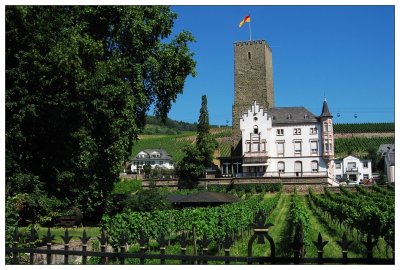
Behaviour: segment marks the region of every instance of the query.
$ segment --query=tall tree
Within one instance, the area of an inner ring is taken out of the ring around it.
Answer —
[[[183,159],[179,162],[178,167],[179,174],[181,179],[180,184],[181,187],[186,187],[191,188],[196,186],[198,178],[203,176],[206,169],[212,164],[214,150],[218,147],[216,140],[212,136],[210,132],[208,108],[207,107],[207,99],[206,95],[203,95],[199,118],[197,126],[197,132],[196,145],[189,145],[183,149],[184,155]]]
[[[33,178],[40,180],[48,197],[55,197],[68,206],[77,205],[88,214],[100,214],[107,196],[118,176],[121,163],[128,158],[133,141],[145,126],[145,114],[153,103],[157,117],[165,119],[178,94],[182,92],[187,75],[195,76],[195,62],[187,43],[195,40],[189,32],[184,31],[168,40],[177,15],[165,6],[6,6],[6,182],[9,195],[29,192],[29,185],[24,184],[26,179]]]
[[[213,160],[213,152],[217,147],[217,143],[215,139],[211,136],[210,131],[209,118],[207,102],[207,96],[203,94],[197,128],[197,134],[196,143],[197,147],[200,152],[204,157],[203,166],[207,167],[211,165]]]

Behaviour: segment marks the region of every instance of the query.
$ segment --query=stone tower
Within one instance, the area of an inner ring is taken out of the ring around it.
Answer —
[[[238,157],[242,155],[240,123],[240,118],[244,112],[250,108],[255,101],[265,109],[274,107],[273,73],[272,68],[272,51],[268,44],[263,40],[256,41],[238,42],[234,43],[234,102],[232,116],[233,116],[232,123],[233,134],[232,139],[232,157]]]

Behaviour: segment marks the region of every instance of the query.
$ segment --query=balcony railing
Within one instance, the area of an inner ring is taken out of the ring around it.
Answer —
[[[356,167],[347,167],[346,170],[346,172],[358,172],[358,168]]]

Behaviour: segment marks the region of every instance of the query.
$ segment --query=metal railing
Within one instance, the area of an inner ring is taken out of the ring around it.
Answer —
[[[34,264],[34,254],[46,254],[46,264],[53,264],[53,255],[59,255],[64,256],[63,264],[70,264],[70,256],[78,256],[82,257],[81,264],[88,264],[88,257],[95,257],[100,258],[99,264],[125,264],[127,258],[137,258],[139,264],[146,264],[146,260],[159,260],[159,264],[167,264],[168,260],[178,260],[182,264],[206,264],[209,262],[222,262],[226,264],[234,263],[249,264],[257,263],[262,264],[266,263],[273,264],[383,264],[394,264],[394,243],[388,243],[392,249],[391,258],[373,258],[373,250],[378,242],[368,234],[366,241],[361,241],[365,247],[367,256],[364,258],[349,258],[348,253],[349,247],[353,241],[348,240],[345,233],[337,242],[341,248],[342,258],[330,258],[324,257],[324,247],[330,241],[324,241],[320,233],[316,241],[311,241],[317,248],[317,254],[313,257],[303,257],[304,251],[304,239],[295,233],[292,244],[292,256],[276,256],[275,243],[269,233],[269,229],[273,224],[267,223],[264,214],[260,213],[255,217],[255,222],[252,227],[252,235],[249,240],[247,246],[247,256],[230,256],[230,249],[235,240],[235,236],[227,235],[217,244],[223,247],[224,255],[220,255],[212,254],[209,248],[211,242],[205,234],[201,239],[194,238],[191,242],[187,233],[181,233],[178,241],[180,245],[180,254],[165,254],[168,247],[164,234],[155,240],[158,242],[158,253],[148,253],[150,240],[142,231],[138,242],[140,247],[139,252],[127,252],[127,248],[128,240],[123,233],[118,240],[119,247],[113,252],[106,251],[109,238],[103,228],[101,236],[97,238],[100,244],[100,251],[87,251],[88,241],[91,239],[84,230],[82,238],[80,237],[82,244],[82,250],[69,250],[71,237],[66,229],[65,235],[61,237],[64,243],[64,249],[52,249],[54,238],[49,228],[47,235],[43,239],[47,244],[45,249],[35,248],[18,247],[19,241],[19,234],[17,228],[14,234],[13,244],[12,247],[6,247],[6,258],[10,259],[12,264]],[[269,245],[269,252],[268,256],[253,256],[253,246],[257,239],[257,244]],[[190,242],[197,243],[200,247],[198,255],[187,254],[187,247]],[[33,228],[29,238],[32,243],[38,239],[37,233]],[[29,261],[24,262],[20,260],[20,254],[29,254]]]

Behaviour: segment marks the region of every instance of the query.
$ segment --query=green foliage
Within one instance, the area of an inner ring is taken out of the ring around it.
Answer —
[[[120,235],[124,233],[130,242],[138,239],[141,229],[149,237],[156,239],[163,233],[166,235],[174,235],[179,231],[191,231],[195,225],[197,234],[199,237],[205,234],[212,240],[220,240],[224,238],[226,234],[237,233],[243,229],[247,229],[250,224],[253,223],[255,214],[260,211],[270,213],[278,203],[281,193],[278,193],[272,198],[265,200],[262,195],[254,196],[247,200],[239,202],[216,207],[202,208],[187,208],[180,210],[172,210],[145,212],[139,212],[127,211],[112,217],[107,215],[103,217],[102,222],[110,235],[110,242],[114,247],[118,247],[118,240]]]
[[[138,180],[126,180],[124,181],[120,181],[114,184],[114,187],[112,193],[115,194],[131,194],[141,189],[142,187],[142,181]]]
[[[361,195],[354,198],[334,194],[325,188],[325,196],[317,196],[310,188],[309,193],[310,197],[314,204],[340,224],[344,224],[361,232],[361,233],[370,234],[376,237],[382,236],[386,241],[390,240],[394,240],[394,199],[386,198],[380,199],[371,192],[368,193],[358,186],[358,190]]]
[[[178,94],[182,93],[185,79],[189,75],[195,76],[195,62],[187,44],[195,39],[186,30],[169,39],[176,16],[167,6],[6,6],[6,12],[6,116],[6,180],[12,195],[23,193],[10,179],[20,173],[35,176],[43,184],[40,188],[48,198],[57,198],[67,207],[77,205],[86,212],[84,216],[95,217],[100,216],[109,192],[118,178],[121,163],[127,160],[133,141],[144,127],[146,112],[152,104],[157,117],[164,120]]]
[[[394,143],[394,137],[373,137],[369,138],[363,137],[354,137],[350,138],[336,138],[334,144],[335,142],[335,156],[339,157],[343,157],[351,153],[358,156],[362,158],[368,158],[368,153],[374,150],[376,152],[381,144],[390,144]]]
[[[204,158],[203,164],[206,168],[211,165],[213,160],[213,153],[215,149],[216,149],[218,145],[214,137],[210,133],[209,118],[207,104],[207,99],[206,95],[202,95],[202,103],[201,105],[197,128],[197,132],[196,145],[201,154]]]
[[[152,188],[150,189],[142,190],[137,193],[133,196],[133,200],[128,204],[128,208],[134,211],[142,212],[146,212],[158,210],[164,210],[169,209],[173,206],[171,204],[166,198],[158,189]]]
[[[6,200],[5,213],[5,241],[6,247],[11,247],[13,242],[13,234],[18,224],[19,215],[18,212],[18,203],[16,202],[16,198],[7,198]]]
[[[203,95],[199,118],[197,128],[196,146],[188,145],[183,149],[184,155],[183,159],[178,163],[178,170],[181,181],[180,186],[190,188],[196,186],[196,182],[198,178],[204,175],[204,171],[210,166],[212,165],[214,150],[217,148],[218,144],[215,139],[210,133],[209,119],[207,105],[207,99],[206,95]]]
[[[147,164],[143,166],[143,168],[145,175],[150,175],[151,171],[151,165],[149,164]]]
[[[179,175],[180,179],[179,188],[192,188],[197,186],[197,179],[203,176],[206,168],[205,163],[205,158],[196,146],[192,145],[188,145],[183,148],[184,157],[177,165],[176,169]]]
[[[294,236],[296,232],[301,234],[302,236],[303,234],[303,239],[301,239],[306,245],[310,245],[310,240],[308,237],[310,229],[309,219],[308,212],[301,202],[300,201],[299,197],[296,191],[295,192],[292,196],[289,213],[289,221],[293,230],[292,231],[292,235]]]
[[[393,123],[349,123],[345,124],[335,124],[333,125],[334,131],[334,133],[380,133],[391,132],[395,132],[395,124]]]

